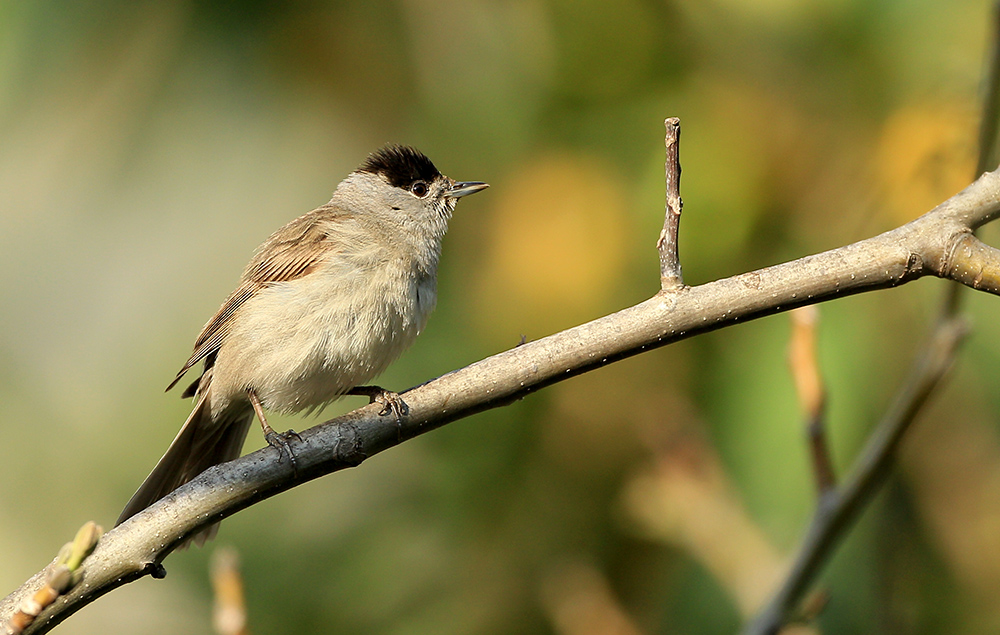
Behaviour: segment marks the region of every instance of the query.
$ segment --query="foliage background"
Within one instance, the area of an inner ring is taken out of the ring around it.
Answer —
[[[438,310],[417,344],[379,382],[399,390],[496,352],[637,302],[658,289],[655,238],[662,220],[662,118],[682,117],[685,214],[680,247],[687,282],[694,284],[852,242],[909,220],[967,184],[972,176],[979,80],[990,16],[986,1],[580,0],[294,2],[0,2],[0,546],[0,588],[12,589],[36,570],[89,518],[108,526],[175,434],[190,405],[161,390],[186,357],[195,334],[230,290],[254,247],[279,225],[327,200],[338,180],[384,142],[414,143],[453,178],[488,180],[491,190],[462,203],[446,243]],[[215,545],[171,555],[166,581],[142,580],[101,600],[63,624],[60,633],[209,633],[211,600],[206,561],[217,544],[235,545],[242,554],[251,630],[262,633],[468,633],[730,633],[773,583],[811,513],[814,495],[792,383],[785,362],[789,318],[780,315],[674,345],[546,389],[511,407],[477,415],[228,519]],[[1000,341],[992,335],[998,299],[968,294],[974,331],[952,381],[905,444],[898,475],[842,546],[822,582],[833,598],[818,624],[824,632],[994,632],[1000,624]],[[821,306],[821,357],[830,392],[830,431],[837,465],[845,468],[885,406],[934,314],[944,283],[930,280]],[[302,429],[313,422],[290,418],[274,426]],[[334,414],[362,403],[353,399],[325,411]]]

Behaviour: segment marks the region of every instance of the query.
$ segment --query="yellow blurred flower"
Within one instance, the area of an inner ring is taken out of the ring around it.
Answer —
[[[971,111],[955,104],[938,105],[923,103],[903,107],[891,115],[883,125],[875,157],[876,165],[874,170],[881,188],[886,212],[894,224],[908,221],[928,211],[969,184],[973,179],[974,163],[975,121]]]
[[[526,163],[521,170],[505,180],[507,184],[493,208],[488,232],[490,242],[479,299],[481,309],[476,313],[494,328],[499,320],[516,321],[515,328],[533,339],[596,316],[599,311],[604,310],[612,292],[624,275],[626,233],[626,193],[613,167],[592,158],[551,154]]]

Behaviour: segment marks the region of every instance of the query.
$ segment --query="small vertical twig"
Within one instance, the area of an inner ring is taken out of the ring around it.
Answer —
[[[809,441],[813,468],[819,499],[821,505],[837,484],[828,446],[826,431],[826,393],[819,367],[816,341],[819,312],[815,304],[798,308],[790,312],[792,327],[789,348],[789,362],[801,406],[805,417],[807,434]]]
[[[680,194],[680,182],[681,170],[679,155],[680,119],[674,116],[665,120],[666,134],[665,140],[666,156],[665,168],[666,200],[665,220],[657,244],[660,259],[661,281],[661,290],[666,291],[676,290],[684,286],[678,252],[679,227],[683,204]]]

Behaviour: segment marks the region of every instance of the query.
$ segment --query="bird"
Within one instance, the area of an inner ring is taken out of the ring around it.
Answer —
[[[203,364],[203,372],[181,395],[195,398],[192,411],[159,462],[126,505],[115,525],[119,525],[211,467],[238,458],[255,414],[268,443],[294,461],[288,439],[296,433],[276,434],[267,422],[265,411],[289,414],[318,411],[332,401],[349,394],[364,395],[383,404],[381,415],[401,416],[399,395],[366,383],[384,371],[420,334],[436,303],[436,283],[442,243],[458,199],[489,187],[480,181],[457,182],[441,173],[427,156],[410,146],[390,145],[375,151],[338,185],[329,202],[285,224],[261,244],[247,265],[234,291],[198,335],[192,353],[167,388],[169,392],[196,364]],[[200,545],[216,534],[217,523],[194,537]]]

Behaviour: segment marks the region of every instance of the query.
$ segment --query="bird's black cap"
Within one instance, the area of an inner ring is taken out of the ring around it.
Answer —
[[[392,145],[381,149],[370,155],[358,171],[382,175],[391,186],[407,189],[416,181],[423,181],[430,182],[442,175],[428,157],[412,147]]]

